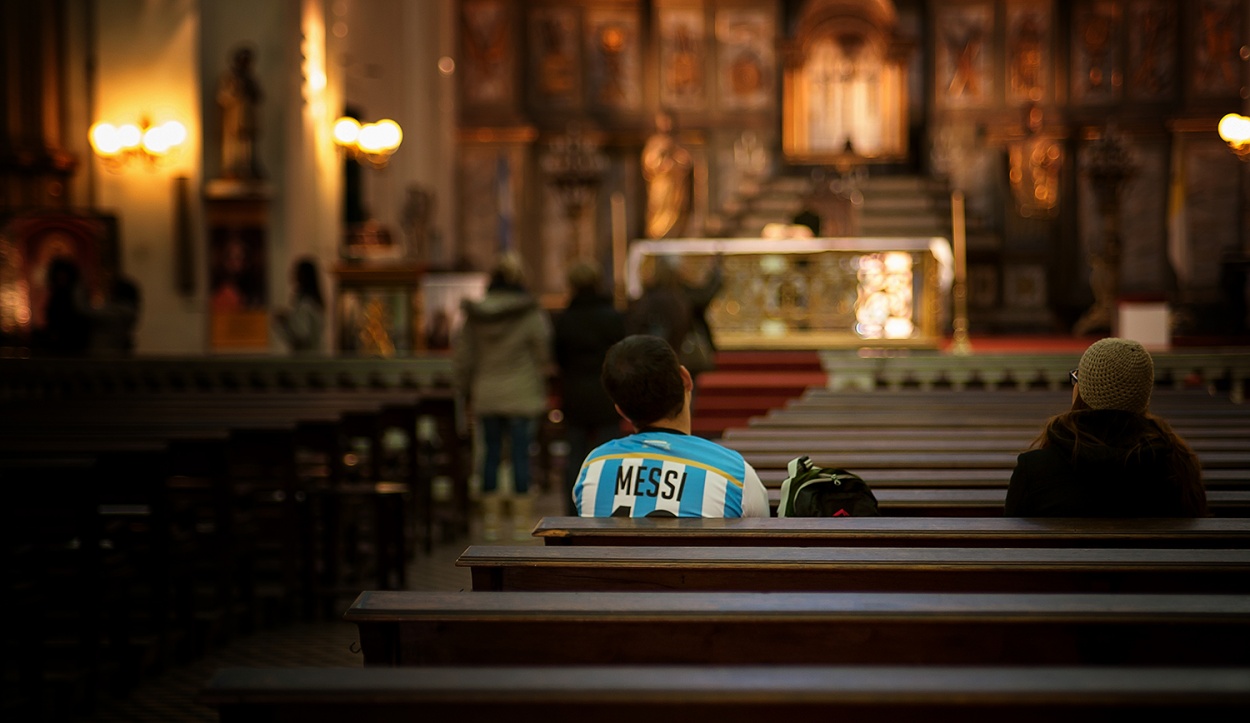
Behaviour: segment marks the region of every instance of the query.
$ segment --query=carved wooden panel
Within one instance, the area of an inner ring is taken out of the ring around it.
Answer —
[[[619,111],[637,111],[642,105],[641,43],[641,22],[636,8],[595,7],[588,10],[586,17],[585,46],[588,90],[588,101],[592,106]]]
[[[1179,19],[1175,3],[1168,0],[1139,0],[1128,5],[1128,34],[1127,93],[1130,98],[1136,100],[1167,100],[1174,96],[1177,86],[1177,39],[1179,32]]]
[[[1052,94],[1053,61],[1052,44],[1052,24],[1053,8],[1050,0],[1015,0],[1006,5],[1006,45],[1005,82],[1006,96],[1009,103],[1040,102]]]
[[[935,5],[934,53],[935,97],[939,106],[951,108],[976,107],[984,106],[994,97],[993,58],[993,36],[995,24],[995,5],[989,2],[955,2]]]
[[[1070,93],[1074,101],[1085,103],[1104,103],[1116,101],[1121,97],[1123,82],[1120,47],[1123,17],[1122,3],[1112,0],[1098,0],[1082,4],[1073,9]]]
[[[1200,97],[1223,96],[1237,96],[1242,86],[1242,61],[1240,55],[1243,34],[1242,3],[1238,0],[1202,0],[1196,3],[1187,3],[1194,15],[1191,25],[1193,29],[1191,87],[1193,94]]]
[[[707,95],[706,71],[708,48],[706,33],[704,9],[700,4],[685,6],[659,8],[657,18],[660,52],[659,75],[660,102],[663,107],[674,110],[702,110],[706,107]]]
[[[468,110],[512,105],[516,99],[516,43],[512,30],[515,20],[512,4],[503,0],[464,0],[461,6],[460,27],[461,56],[460,60],[461,98]]]
[[[569,6],[543,6],[531,8],[528,19],[528,42],[530,95],[534,106],[543,108],[570,109],[581,107],[583,68],[581,45],[581,24],[577,9]]]
[[[717,46],[717,87],[719,104],[722,109],[759,110],[769,108],[775,103],[776,58],[774,48],[776,40],[776,11],[771,6],[758,7],[724,7],[717,10],[715,21],[715,31]]]

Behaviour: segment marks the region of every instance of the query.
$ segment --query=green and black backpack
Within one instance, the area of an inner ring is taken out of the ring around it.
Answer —
[[[858,476],[844,469],[816,467],[807,456],[799,456],[788,463],[788,475],[782,485],[777,517],[842,517],[879,516],[877,500],[866,482]]]

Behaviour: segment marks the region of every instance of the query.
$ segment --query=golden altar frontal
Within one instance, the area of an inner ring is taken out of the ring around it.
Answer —
[[[637,240],[630,245],[625,272],[626,291],[631,299],[638,297],[658,258],[675,257],[684,276],[695,284],[707,274],[717,254],[723,259],[724,286],[708,309],[708,319],[721,349],[783,348],[936,347],[944,334],[948,299],[955,271],[950,244],[946,238],[876,238],[698,239]]]

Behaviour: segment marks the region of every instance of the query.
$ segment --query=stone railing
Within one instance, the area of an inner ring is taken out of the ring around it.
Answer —
[[[829,350],[821,352],[822,365],[828,377],[828,388],[836,390],[865,390],[882,389],[892,391],[908,388],[931,389],[937,387],[961,388],[972,387],[1026,389],[1031,388],[1057,389],[1069,385],[1069,372],[1079,361],[1080,353],[1022,354],[976,354],[965,356],[920,353],[902,354],[882,353],[871,355],[862,352]],[[1239,404],[1244,400],[1246,386],[1250,381],[1250,351],[1211,349],[1198,351],[1154,352],[1156,386],[1178,389],[1202,386],[1226,393]]]
[[[446,355],[403,358],[309,357],[256,356],[252,357],[171,357],[110,359],[0,358],[0,399],[31,398],[61,398],[84,394],[192,392],[213,393],[316,390],[345,391],[354,389],[428,391],[447,391],[453,384],[451,360]]]

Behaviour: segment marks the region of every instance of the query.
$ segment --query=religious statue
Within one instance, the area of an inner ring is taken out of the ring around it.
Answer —
[[[259,134],[258,110],[263,94],[252,70],[253,54],[249,47],[240,47],[233,52],[231,68],[221,77],[217,92],[217,101],[221,108],[222,150],[221,174],[223,178],[243,180],[257,180],[263,177],[257,154],[256,140]]]
[[[671,134],[672,122],[668,115],[661,113],[656,117],[656,132],[647,140],[642,153],[642,172],[648,184],[645,231],[648,238],[667,238],[678,237],[684,232],[689,212],[693,161],[690,153],[678,144]]]

